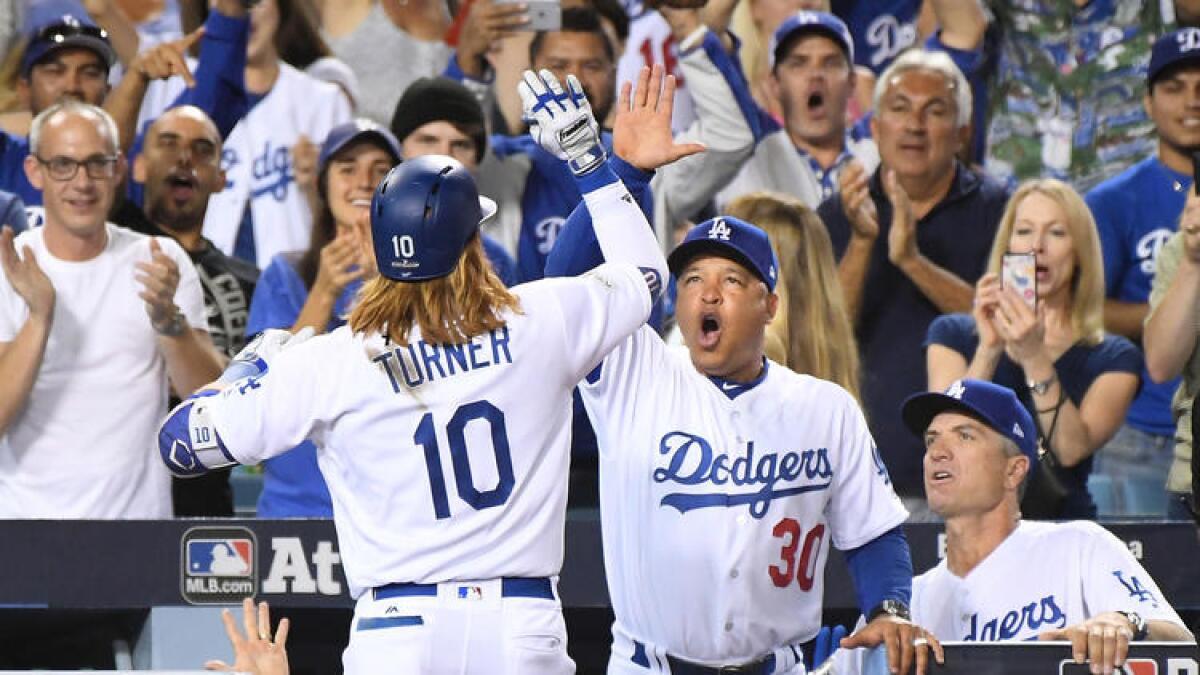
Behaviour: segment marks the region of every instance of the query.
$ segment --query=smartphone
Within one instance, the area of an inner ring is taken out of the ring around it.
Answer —
[[[1010,288],[1016,291],[1031,309],[1036,308],[1037,293],[1036,266],[1036,256],[1032,253],[1007,253],[1003,255],[1001,283],[1003,288]]]
[[[520,27],[520,30],[535,31],[560,31],[562,24],[561,16],[562,10],[559,0],[528,0],[526,3],[528,7],[527,14],[529,18],[529,22]],[[524,0],[497,0],[497,2],[519,2]]]

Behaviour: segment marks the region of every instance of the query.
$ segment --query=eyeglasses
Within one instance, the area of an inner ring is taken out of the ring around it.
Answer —
[[[108,32],[96,26],[83,24],[70,17],[64,17],[64,21],[45,27],[37,33],[32,42],[45,42],[60,43],[71,37],[82,35],[108,41]]]
[[[115,168],[119,157],[98,155],[80,161],[66,156],[57,156],[47,160],[35,155],[38,162],[46,167],[51,178],[58,181],[69,181],[75,177],[81,164],[86,166],[86,173],[89,178],[97,180],[112,178],[115,174]]]

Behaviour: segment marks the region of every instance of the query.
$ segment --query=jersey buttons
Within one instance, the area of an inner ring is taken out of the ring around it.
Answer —
[[[733,624],[731,621],[727,621],[724,626],[724,630],[727,632],[731,631],[733,628]]]
[[[730,572],[730,579],[734,579],[738,578],[739,574],[738,570],[735,569]]]

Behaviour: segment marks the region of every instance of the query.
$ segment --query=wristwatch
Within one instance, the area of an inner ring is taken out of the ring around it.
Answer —
[[[1118,611],[1117,613],[1125,617],[1135,629],[1131,640],[1136,641],[1144,640],[1147,636],[1148,630],[1146,620],[1138,613],[1131,611]]]
[[[886,599],[881,602],[872,610],[867,618],[868,623],[880,615],[887,614],[901,619],[908,620],[912,617],[909,608],[904,602],[893,599]]]
[[[1033,380],[1031,379],[1026,381],[1027,386],[1031,392],[1037,395],[1044,395],[1058,378],[1056,372],[1053,372],[1047,379],[1040,381]]]

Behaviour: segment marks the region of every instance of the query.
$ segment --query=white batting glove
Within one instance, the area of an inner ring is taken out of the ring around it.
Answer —
[[[605,161],[606,153],[601,143],[599,126],[578,80],[573,74],[567,77],[568,91],[564,91],[558,80],[549,70],[544,69],[537,73],[526,69],[518,88],[523,104],[524,119],[528,122],[530,135],[543,149],[566,161],[576,176],[587,174]]]
[[[256,376],[267,372],[269,361],[280,352],[312,338],[315,333],[311,327],[306,327],[294,334],[286,330],[274,329],[265,330],[245,346],[230,362],[217,381],[223,383],[230,383],[251,376]]]

